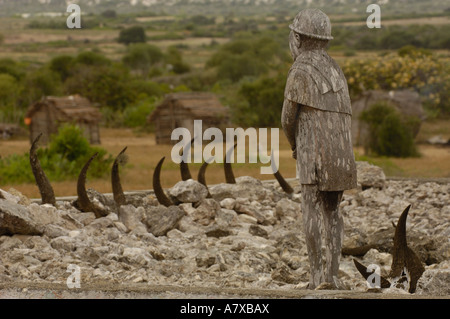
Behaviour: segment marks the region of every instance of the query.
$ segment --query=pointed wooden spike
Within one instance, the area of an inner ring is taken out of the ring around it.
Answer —
[[[198,178],[197,176],[198,182],[199,182],[207,188],[208,192],[207,198],[211,198],[212,197],[210,193],[207,185],[205,176],[206,170],[209,164],[210,160],[209,160],[205,162],[204,162],[200,168],[198,174]]]
[[[189,179],[192,179],[192,176],[189,169],[188,163],[184,162],[183,159],[182,160],[180,163],[180,171],[182,180],[185,181]],[[183,156],[185,152],[186,151],[191,147],[195,139],[196,138],[192,138],[190,143],[185,146],[180,152],[181,152],[180,156]]]
[[[87,172],[92,161],[92,160],[98,156],[98,153],[95,153],[86,163],[82,169],[79,175],[77,183],[77,193],[78,197],[77,202],[78,209],[84,212],[93,212],[97,218],[103,217],[108,215],[108,211],[101,208],[91,202],[87,194],[85,185]]]
[[[156,196],[159,203],[167,207],[174,205],[172,201],[167,197],[161,185],[160,178],[160,174],[163,162],[164,162],[165,158],[164,156],[158,163],[154,171],[153,178],[153,188]]]
[[[401,215],[397,223],[394,238],[394,245],[392,253],[393,257],[391,268],[390,277],[393,278],[399,277],[405,269],[409,274],[409,293],[415,293],[417,282],[425,270],[419,258],[412,249],[409,248],[407,244],[406,231],[406,221],[411,205],[408,205]]]
[[[56,201],[53,189],[46,175],[41,166],[38,158],[36,152],[38,147],[37,144],[43,133],[40,133],[33,142],[31,146],[29,156],[31,168],[42,199],[42,204],[47,204],[55,205]]]
[[[127,160],[126,156],[124,154],[127,149],[127,147],[125,147],[118,155],[114,161],[111,172],[111,180],[112,184],[113,196],[114,200],[118,206],[125,205],[126,203],[126,198],[123,191],[120,179],[119,170],[120,163],[121,164],[125,164]]]
[[[393,242],[392,254],[393,258],[391,268],[390,277],[395,278],[401,275],[403,271],[406,261],[407,244],[406,235],[406,222],[408,213],[411,205],[409,205],[403,212],[399,218],[396,227]]]
[[[232,148],[230,148],[227,152],[224,159],[224,168],[226,183],[235,184],[236,182],[232,168],[232,167],[231,163],[228,163],[227,160],[229,157],[232,151],[236,148],[237,144],[237,141]]]
[[[283,177],[279,171],[279,169],[274,175],[281,187],[287,194],[292,194],[294,191],[292,187],[289,184]]]
[[[397,224],[394,237],[394,246],[399,246],[405,247],[407,246],[406,233],[406,224],[408,213],[410,209],[411,205],[408,205],[403,212],[400,217],[397,223]]]

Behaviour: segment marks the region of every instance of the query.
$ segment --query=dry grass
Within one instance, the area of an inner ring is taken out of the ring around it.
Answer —
[[[172,145],[155,145],[154,134],[142,133],[136,133],[129,129],[101,129],[102,147],[115,156],[126,146],[128,146],[127,153],[129,157],[129,162],[121,171],[121,178],[123,187],[126,191],[152,189],[152,176],[154,168],[162,156],[166,157],[161,176],[163,187],[170,187],[180,180],[179,166],[172,162],[170,157]],[[419,149],[422,154],[420,158],[408,158],[404,159],[390,158],[373,159],[373,161],[385,168],[387,175],[411,177],[450,177],[450,149],[424,145],[419,145]],[[280,132],[280,171],[284,177],[295,177],[295,162],[291,157],[291,152],[287,141],[282,132]],[[0,141],[0,155],[5,156],[15,153],[22,154],[29,150],[29,142],[25,139],[20,140]],[[233,164],[233,169],[236,177],[246,175],[253,176],[260,179],[273,179],[273,175],[260,175],[260,164]],[[208,184],[212,184],[224,182],[223,164],[212,163],[207,169],[206,176]],[[76,194],[76,180],[52,183],[57,196],[68,196]],[[0,185],[3,190],[13,187],[30,197],[39,197],[38,188],[33,184],[23,184],[19,185]],[[104,179],[88,180],[86,186],[104,193],[112,192],[109,178]],[[202,164],[190,164],[191,173],[195,179],[199,169]],[[440,124],[442,131],[449,125],[445,126],[444,121]],[[357,153],[362,154],[361,149],[354,149]],[[425,129],[430,129],[426,123]]]

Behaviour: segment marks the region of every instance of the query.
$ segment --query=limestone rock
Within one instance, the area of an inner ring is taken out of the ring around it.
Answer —
[[[301,280],[300,276],[299,276],[291,271],[285,264],[281,263],[279,264],[278,264],[276,268],[271,274],[271,278],[276,281],[279,281],[284,283],[293,284],[298,284]]]
[[[153,207],[145,211],[145,215],[144,222],[147,226],[149,232],[156,236],[162,236],[166,234],[170,230],[176,227],[181,218],[185,215],[181,209],[175,206],[166,207],[161,205],[156,207]]]
[[[416,293],[420,295],[429,295],[446,296],[450,295],[450,269],[447,265],[447,269],[426,269],[422,275],[418,282],[418,288]],[[448,266],[448,260],[447,263]]]
[[[212,225],[206,229],[205,234],[209,237],[214,237],[218,238],[226,236],[228,236],[231,234],[230,230],[224,227],[222,227],[218,225]]]
[[[238,214],[233,210],[223,208],[219,210],[216,214],[215,220],[218,225],[222,225],[223,226],[228,227],[236,223]]]
[[[51,225],[46,225],[44,228],[44,234],[50,238],[54,238],[63,236],[67,236],[69,235],[69,231],[62,227],[55,225],[53,225],[49,224]]]
[[[249,233],[255,236],[259,236],[261,237],[268,238],[268,232],[259,226],[257,225],[250,225],[249,229]]]
[[[30,235],[41,235],[43,232],[43,225],[41,224],[32,217],[34,217],[30,210],[21,205],[15,203],[7,200],[0,200],[0,235],[11,235],[15,234]]]
[[[224,183],[215,185],[208,188],[213,198],[220,202],[225,199],[230,198],[238,199],[238,197],[245,198],[251,200],[255,200],[260,201],[265,199],[271,193],[264,186],[261,181],[249,176],[243,176],[236,178],[236,184],[228,184]]]
[[[169,191],[169,195],[173,197],[177,200],[182,203],[196,203],[207,197],[208,191],[206,187],[200,183],[192,179],[185,181],[181,181],[174,185]]]
[[[131,205],[122,205],[119,209],[119,221],[125,225],[128,230],[132,231],[136,229],[141,230],[145,233],[147,231],[145,225],[141,222],[145,215],[145,211],[143,207],[137,208]]]
[[[52,239],[50,242],[50,244],[54,249],[59,250],[68,251],[66,252],[74,251],[76,247],[75,239],[68,236],[63,236]]]
[[[371,187],[376,188],[383,189],[386,181],[386,177],[382,169],[378,166],[372,165],[367,162],[359,161],[356,162],[357,168],[357,183],[361,186],[363,190]]]
[[[286,198],[284,198],[277,202],[275,209],[275,217],[278,219],[282,219],[295,220],[301,217],[301,205],[298,203]]]
[[[215,219],[216,215],[221,208],[218,202],[211,198],[206,198],[201,200],[195,210],[194,210],[189,214],[193,219],[195,221],[202,225],[206,226],[212,223]]]
[[[17,203],[24,206],[28,206],[31,204],[31,200],[27,197],[25,196],[19,191],[13,188],[10,188],[8,192],[10,194],[17,197],[19,199]]]
[[[221,207],[229,210],[233,210],[235,205],[236,200],[233,198],[226,198],[220,201],[220,205]]]
[[[197,266],[198,267],[209,267],[215,264],[216,262],[216,256],[212,254],[205,252],[200,252],[195,258]]]
[[[10,202],[17,204],[20,202],[20,197],[9,193],[10,192],[3,191],[5,190],[0,189],[0,199],[4,199]]]

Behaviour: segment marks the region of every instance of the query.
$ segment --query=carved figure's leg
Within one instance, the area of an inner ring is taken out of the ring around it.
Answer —
[[[336,285],[334,278],[338,276],[339,266],[341,254],[344,231],[344,226],[343,219],[339,211],[339,205],[341,201],[343,192],[321,192],[321,196],[323,205],[323,216],[326,253],[326,261],[325,278],[326,282]]]
[[[302,214],[305,236],[310,266],[310,274],[309,289],[315,289],[318,285],[324,281],[324,276],[321,252],[321,235],[322,223],[320,195],[316,185],[302,185]]]

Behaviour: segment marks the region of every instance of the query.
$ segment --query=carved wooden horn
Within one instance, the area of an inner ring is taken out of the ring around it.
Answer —
[[[161,185],[160,179],[160,175],[161,169],[163,162],[166,158],[164,156],[158,163],[154,171],[153,176],[153,188],[156,196],[159,203],[167,207],[168,207],[175,204],[166,196],[166,195]]]
[[[111,174],[111,180],[112,184],[113,196],[114,200],[118,206],[126,204],[126,200],[122,187],[120,179],[119,170],[119,164],[123,164],[122,165],[126,163],[127,159],[126,155],[124,154],[127,149],[127,147],[125,147],[118,155],[115,159],[112,167]]]
[[[189,169],[188,163],[184,162],[183,159],[182,159],[180,163],[180,171],[182,180],[185,181],[189,179],[192,179],[192,176]],[[183,156],[185,151],[187,151],[192,145],[195,139],[196,138],[192,138],[189,144],[186,145],[181,151],[180,157],[181,156]]]
[[[212,197],[210,193],[207,185],[205,176],[206,170],[212,158],[209,159],[203,163],[199,170],[197,180],[198,178],[198,182],[199,182],[207,188],[208,192],[207,198],[211,198]]]
[[[292,187],[289,184],[284,178],[278,170],[274,175],[281,187],[287,194],[292,194],[294,191]]]
[[[37,148],[37,144],[43,133],[40,133],[35,139],[32,144],[30,149],[29,160],[30,158],[30,163],[35,180],[39,189],[43,204],[50,204],[55,205],[56,201],[53,189],[46,175],[41,166],[38,158],[36,152]]]
[[[103,217],[108,215],[108,211],[101,208],[91,202],[87,194],[85,186],[87,172],[91,163],[94,158],[98,156],[98,153],[95,153],[86,163],[82,169],[79,175],[77,183],[77,193],[78,197],[77,204],[78,208],[83,212],[93,212],[97,218]]]
[[[400,276],[404,270],[405,267],[410,275],[409,292],[414,293],[416,288],[417,282],[425,270],[420,260],[413,250],[410,249],[407,244],[406,233],[406,221],[411,205],[408,205],[399,218],[394,235],[394,241],[392,253],[393,257],[391,268],[390,277],[393,278]]]
[[[226,183],[235,184],[236,182],[232,168],[231,163],[228,163],[227,161],[227,157],[228,159],[230,153],[236,148],[237,144],[237,142],[236,142],[233,147],[228,150],[224,158],[224,168]]]

